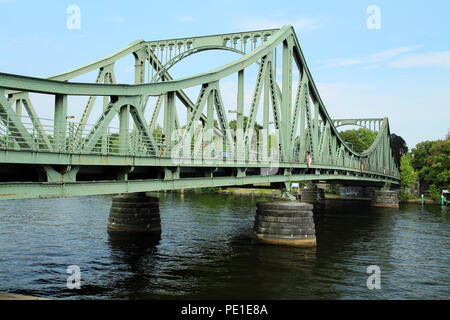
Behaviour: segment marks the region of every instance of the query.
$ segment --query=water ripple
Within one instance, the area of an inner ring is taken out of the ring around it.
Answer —
[[[323,211],[315,213],[318,247],[311,250],[260,245],[252,241],[252,229],[257,199],[222,195],[176,194],[159,194],[163,233],[161,241],[153,246],[137,243],[119,243],[108,237],[106,226],[111,199],[107,196],[58,199],[42,199],[11,201],[0,201],[0,291],[68,299],[330,299],[450,299],[450,210],[436,206],[402,205],[399,210],[369,208],[366,203],[334,201],[328,201]],[[67,290],[67,268],[70,264],[81,267],[82,290]],[[378,265],[381,270],[381,290],[367,290],[366,283],[368,276],[366,270],[369,265]]]

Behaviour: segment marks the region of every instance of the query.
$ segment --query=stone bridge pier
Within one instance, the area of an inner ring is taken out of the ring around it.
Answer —
[[[272,202],[263,202],[257,203],[257,208],[254,226],[254,236],[256,241],[263,244],[279,245],[284,246],[307,247],[315,247],[316,243],[315,226],[313,216],[313,205],[305,203],[301,203],[296,201],[274,201]]]
[[[161,236],[161,224],[159,206],[159,199],[154,197],[147,196],[146,193],[131,193],[129,194],[121,194],[112,198],[112,204],[109,216],[107,230],[111,237],[118,238],[132,238],[141,237],[157,240],[159,240]]]
[[[372,200],[370,205],[373,207],[390,208],[399,208],[399,203],[398,192],[393,190],[386,190],[380,189],[382,190],[375,190],[373,194]]]

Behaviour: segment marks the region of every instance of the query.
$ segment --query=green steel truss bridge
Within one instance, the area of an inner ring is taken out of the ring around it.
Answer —
[[[267,183],[287,186],[292,181],[327,181],[333,183],[368,185],[399,184],[399,176],[390,145],[389,119],[332,119],[325,108],[307,65],[294,30],[290,25],[280,29],[266,30],[158,41],[137,41],[110,56],[74,70],[45,79],[0,73],[0,199],[74,196]],[[208,50],[225,50],[239,54],[238,59],[207,72],[179,79],[172,79],[170,69],[185,58]],[[343,141],[337,128],[344,125],[361,126],[377,132],[376,140],[368,150],[359,154]],[[116,78],[117,62],[128,55],[134,58],[134,84],[118,84]],[[235,107],[232,111],[224,105],[221,83],[228,76],[236,76]],[[41,118],[32,101],[37,94],[51,96],[52,119]],[[79,122],[72,118],[75,98],[84,97],[86,102]],[[72,80],[91,72],[98,73],[95,83],[80,83]],[[244,86],[254,80],[252,97],[246,100]],[[256,77],[249,80],[247,70],[252,66],[257,68]],[[185,91],[195,87],[199,90],[194,100]],[[232,112],[235,119],[233,128],[228,118]],[[261,123],[256,131],[256,122]]]

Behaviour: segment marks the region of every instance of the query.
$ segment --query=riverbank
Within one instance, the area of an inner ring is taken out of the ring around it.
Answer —
[[[243,188],[234,187],[230,188],[203,188],[195,189],[175,190],[170,192],[181,193],[189,193],[212,194],[218,194],[239,196],[262,197],[281,198],[281,192],[279,189],[259,188]],[[373,200],[369,197],[362,197],[346,196],[329,193],[326,193],[325,196],[326,200],[334,200],[357,201],[370,201]],[[400,200],[399,202],[401,203],[418,204],[422,203],[420,199],[411,199],[409,200]],[[439,201],[435,201],[431,199],[425,199],[423,204],[430,205],[438,205],[441,203]]]
[[[275,198],[281,198],[281,191],[278,189],[271,189],[251,188],[225,188],[227,189],[220,190],[216,193],[228,195],[245,196],[265,196]]]
[[[52,300],[54,299],[45,298],[30,296],[16,294],[8,293],[0,293],[0,300]]]
[[[261,197],[282,198],[281,190],[277,189],[259,188],[240,188],[235,187],[231,188],[223,188],[225,189],[215,188],[194,189],[176,190],[172,192],[179,193],[187,193],[214,194],[218,194],[240,196]],[[361,201],[370,201],[372,198],[364,197],[352,197],[333,194],[327,193],[325,196],[327,200],[338,200]]]
[[[401,200],[400,203],[420,204],[422,203],[420,199],[415,199],[411,200]],[[439,201],[435,201],[430,199],[425,199],[424,202],[424,204],[439,205],[440,203]]]
[[[373,200],[369,197],[363,197],[345,196],[328,193],[326,193],[325,196],[326,200],[337,200],[362,201],[370,201]]]
[[[227,188],[223,189],[219,188],[196,188],[198,189],[194,189],[174,190],[169,192],[178,193],[188,193],[211,194],[218,194],[240,196],[263,197],[281,198],[281,191],[278,189],[253,188]]]

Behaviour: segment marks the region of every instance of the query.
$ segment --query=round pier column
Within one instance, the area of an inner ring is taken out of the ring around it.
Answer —
[[[325,193],[324,189],[317,188],[317,186],[313,185],[315,186],[309,186],[309,187],[302,190],[301,195],[301,201],[304,202],[314,204],[322,202],[325,200]]]
[[[316,247],[315,227],[313,217],[313,205],[309,204],[292,201],[275,201],[273,202],[262,202],[257,204],[257,209],[255,222],[254,226],[255,238],[259,243],[279,245],[303,247]]]
[[[161,232],[161,225],[158,198],[150,197],[143,193],[134,193],[130,194],[122,194],[112,198],[112,204],[108,221],[108,232],[112,235],[138,235],[160,236]]]
[[[380,190],[375,190],[374,193],[371,203],[371,206],[375,207],[392,208],[399,208],[399,203],[398,194],[396,191]]]

